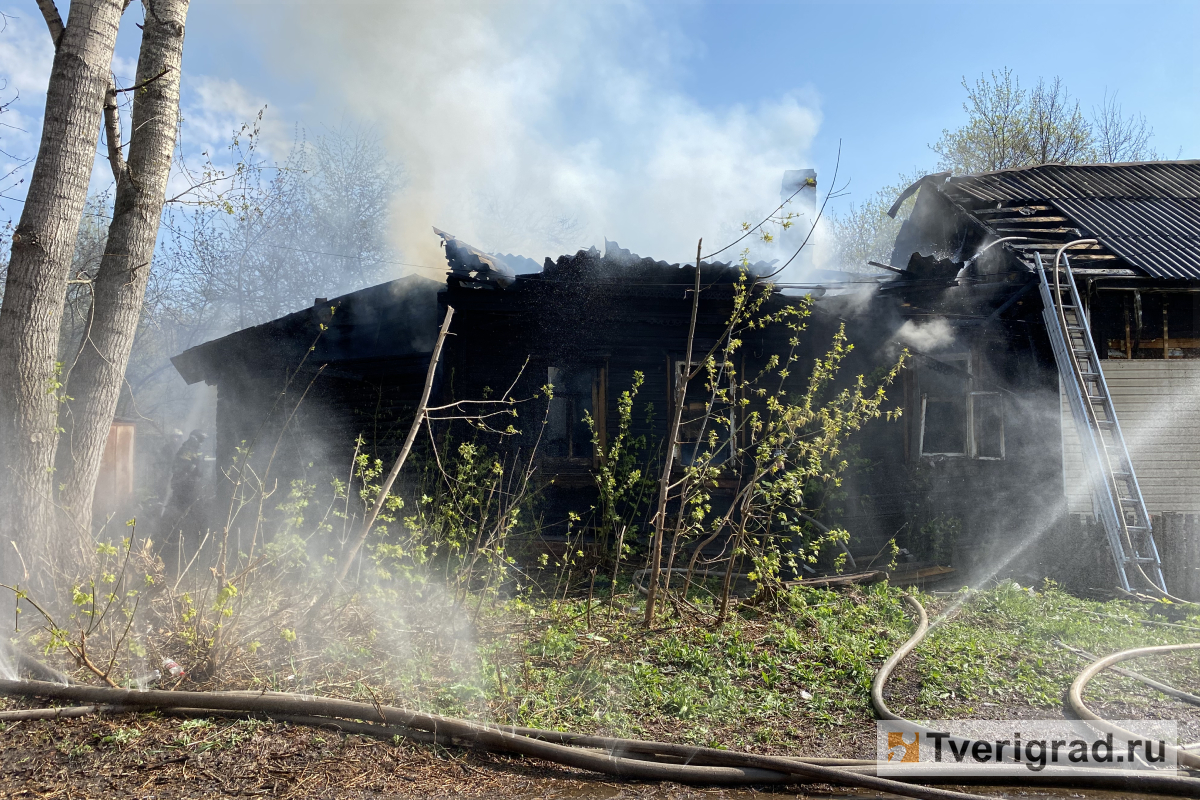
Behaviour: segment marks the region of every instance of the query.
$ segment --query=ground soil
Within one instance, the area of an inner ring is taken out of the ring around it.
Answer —
[[[117,714],[11,724],[0,734],[0,796],[7,798],[130,798],[137,800],[244,797],[301,798],[475,797],[506,798],[656,798],[663,800],[710,798],[746,799],[757,796],[829,798],[840,797],[881,797],[875,793],[816,786],[732,790],[627,783],[535,760],[400,741],[388,742],[327,729],[316,729],[282,723],[216,720],[206,724],[148,714]],[[1002,797],[1115,798],[1109,793],[1028,789],[973,789],[967,790]],[[1031,709],[998,709],[998,716],[1029,716]],[[813,750],[826,750],[837,743],[812,737]],[[1105,708],[1113,716],[1134,709]],[[1182,709],[1164,708],[1162,712],[1170,717]]]
[[[480,797],[511,798],[697,798],[750,796],[759,792],[724,792],[677,786],[650,786],[620,782],[534,760],[403,742],[384,742],[352,734],[266,722],[247,732],[245,723],[217,720],[211,727],[184,729],[182,720],[141,715],[118,715],[49,721],[21,722],[0,733],[0,796],[7,798],[205,798],[260,796],[287,798]],[[141,733],[123,745],[105,738],[126,736],[133,728]],[[184,738],[210,741],[205,744],[181,744]]]

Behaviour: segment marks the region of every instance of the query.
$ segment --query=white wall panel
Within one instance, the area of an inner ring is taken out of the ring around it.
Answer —
[[[1200,513],[1200,360],[1113,360],[1101,362],[1148,511],[1152,514],[1168,512]],[[1091,496],[1082,462],[1079,443],[1070,411],[1060,387],[1064,461],[1064,484],[1071,512],[1091,512]]]

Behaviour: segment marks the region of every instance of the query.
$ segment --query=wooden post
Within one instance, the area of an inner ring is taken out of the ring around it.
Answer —
[[[1163,359],[1169,359],[1169,342],[1168,319],[1168,300],[1165,294],[1163,296]]]
[[[1123,307],[1125,322],[1125,351],[1127,359],[1132,359],[1132,343],[1129,305],[1128,296],[1124,297]]]

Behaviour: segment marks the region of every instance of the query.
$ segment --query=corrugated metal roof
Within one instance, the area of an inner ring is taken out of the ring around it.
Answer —
[[[1108,250],[1155,278],[1200,279],[1200,161],[1183,161],[1071,166],[1054,164],[951,178],[940,189],[970,210],[992,204],[1045,203],[1054,206],[1084,234],[1099,239]]]

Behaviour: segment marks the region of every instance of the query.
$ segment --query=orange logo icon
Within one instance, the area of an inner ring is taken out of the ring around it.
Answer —
[[[905,741],[905,733],[897,731],[889,731],[887,741],[888,749],[887,762],[907,762],[914,763],[919,762],[919,748],[920,736],[919,732],[912,732],[912,741]]]

